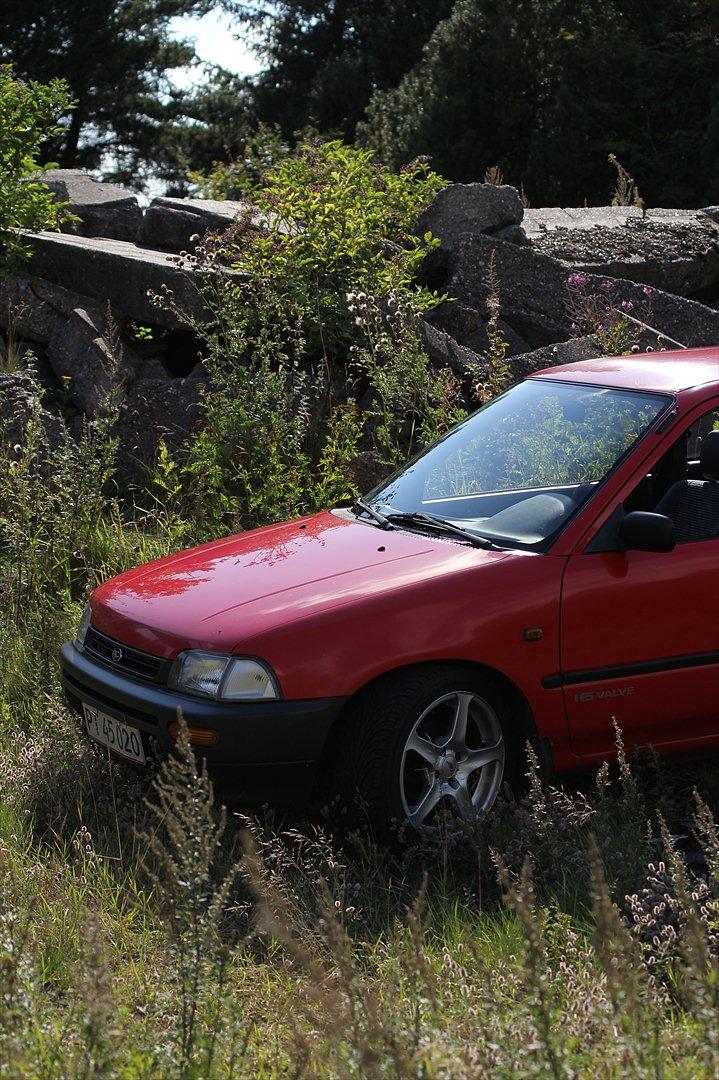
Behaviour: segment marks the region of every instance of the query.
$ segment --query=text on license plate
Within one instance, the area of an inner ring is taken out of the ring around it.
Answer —
[[[137,729],[84,703],[83,707],[87,732],[93,739],[117,753],[131,760],[144,764],[146,760],[140,733]]]

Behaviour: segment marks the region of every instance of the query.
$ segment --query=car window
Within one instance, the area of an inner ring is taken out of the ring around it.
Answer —
[[[689,428],[687,439],[687,461],[695,461],[699,459],[702,440],[711,430],[719,430],[719,408],[709,412]]]
[[[564,525],[668,405],[670,400],[660,395],[544,379],[529,379],[484,407],[367,497],[380,514],[433,514],[494,541],[537,546]]]
[[[621,395],[601,389],[587,387],[584,394],[567,394],[562,386],[558,386],[538,394],[532,402],[521,401],[442,460],[427,475],[424,490],[425,499],[476,493],[573,485],[598,482],[657,415],[656,403],[634,395]]]
[[[719,431],[719,408],[706,413],[681,435],[638,485],[623,504],[624,512],[643,510],[664,514],[674,521],[678,544],[719,539],[719,477],[713,469],[708,473],[702,459],[702,447],[709,434]]]

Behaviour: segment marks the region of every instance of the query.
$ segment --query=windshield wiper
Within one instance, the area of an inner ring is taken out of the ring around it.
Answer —
[[[376,524],[383,529],[387,529],[391,527],[388,518],[382,514],[359,496],[352,502],[352,509],[356,512],[358,511],[366,514],[371,517]]]
[[[423,512],[394,512],[388,515],[382,514],[359,496],[352,502],[352,509],[356,512],[366,513],[381,529],[390,529],[403,525],[417,525],[455,536],[479,548],[490,550],[505,550],[492,541],[443,518]]]
[[[389,525],[416,524],[442,532],[449,535],[454,535],[468,542],[477,547],[488,550],[504,550],[492,541],[443,518],[422,512],[396,512],[388,515],[385,519]]]

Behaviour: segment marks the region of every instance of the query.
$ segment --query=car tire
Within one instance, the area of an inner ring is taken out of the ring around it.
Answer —
[[[380,679],[350,703],[335,740],[333,788],[353,821],[363,818],[379,834],[400,830],[403,824],[420,833],[436,832],[447,809],[452,817],[472,823],[488,814],[505,780],[511,781],[517,774],[516,740],[511,738],[508,721],[509,702],[495,682],[468,667],[451,665],[412,668]]]

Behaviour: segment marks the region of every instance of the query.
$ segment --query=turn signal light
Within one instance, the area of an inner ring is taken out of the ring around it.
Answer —
[[[186,730],[190,744],[194,746],[206,747],[213,746],[218,742],[218,733],[209,729],[200,728],[188,725]],[[174,722],[169,725],[169,731],[174,743],[178,740],[180,728],[178,723]]]

